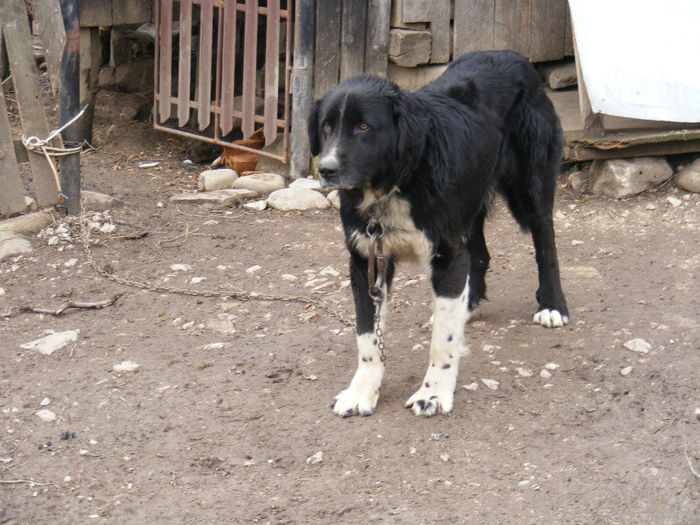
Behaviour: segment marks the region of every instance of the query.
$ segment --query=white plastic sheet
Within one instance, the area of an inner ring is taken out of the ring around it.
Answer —
[[[593,111],[616,116],[650,120],[693,123],[700,122],[700,0],[569,0],[580,66]]]

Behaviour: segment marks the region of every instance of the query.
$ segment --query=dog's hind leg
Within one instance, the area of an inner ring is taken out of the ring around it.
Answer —
[[[374,326],[374,304],[368,293],[367,259],[352,251],[350,267],[351,282],[356,312],[356,322],[358,357],[358,366],[349,386],[335,397],[332,405],[333,411],[337,414],[345,417],[355,415],[370,416],[376,406],[385,368]],[[387,273],[383,291],[387,299],[394,268],[393,262],[389,259],[387,263]],[[386,307],[388,300],[384,300],[379,315],[379,325],[383,332],[386,320]]]
[[[407,400],[406,406],[411,408],[416,415],[432,416],[438,413],[448,413],[452,411],[460,356],[466,355],[467,350],[464,332],[464,327],[469,315],[469,256],[465,246],[452,257],[441,255],[432,259],[432,281],[434,293],[434,319],[428,367],[420,389]]]
[[[486,290],[485,275],[489,266],[490,256],[486,244],[483,230],[486,213],[486,207],[475,217],[467,243],[467,248],[470,256],[469,289],[468,307],[470,313],[474,311],[482,299],[486,299]]]

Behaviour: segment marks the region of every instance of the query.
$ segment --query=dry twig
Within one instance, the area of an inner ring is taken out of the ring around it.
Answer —
[[[60,316],[67,310],[71,308],[84,309],[102,309],[112,305],[122,296],[124,292],[115,294],[110,298],[100,301],[93,302],[77,301],[69,301],[63,304],[56,309],[45,308],[28,305],[21,308],[21,311]]]

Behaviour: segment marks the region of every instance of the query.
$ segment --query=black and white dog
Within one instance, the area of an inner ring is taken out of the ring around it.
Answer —
[[[454,61],[438,79],[414,93],[404,91],[385,79],[365,75],[348,79],[313,104],[308,127],[312,155],[320,155],[318,170],[322,184],[340,188],[342,222],[350,255],[350,270],[357,320],[358,367],[349,387],[336,396],[332,407],[338,415],[370,415],[376,406],[385,369],[374,328],[374,304],[368,292],[368,237],[366,230],[371,210],[382,209],[383,250],[388,259],[384,292],[388,292],[397,259],[423,258],[429,265],[434,297],[433,328],[427,373],[418,391],[405,402],[415,414],[428,416],[452,411],[460,355],[467,354],[463,325],[486,293],[485,275],[490,259],[484,239],[483,227],[490,197],[495,191],[503,194],[516,221],[533,236],[539,275],[538,308],[533,321],[548,328],[565,325],[570,319],[561,287],[552,218],[554,192],[562,151],[562,134],[559,120],[532,65],[516,52],[494,51],[469,53]],[[386,314],[383,307],[378,322],[383,330]]]

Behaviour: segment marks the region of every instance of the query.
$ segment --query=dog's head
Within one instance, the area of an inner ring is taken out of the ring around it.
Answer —
[[[396,85],[382,78],[367,76],[358,76],[345,81],[313,104],[308,124],[311,153],[319,156],[318,173],[323,186],[335,186],[346,189],[371,187],[380,190],[388,190],[399,183],[415,165],[424,148],[426,125],[411,109],[410,94],[400,91]]]

